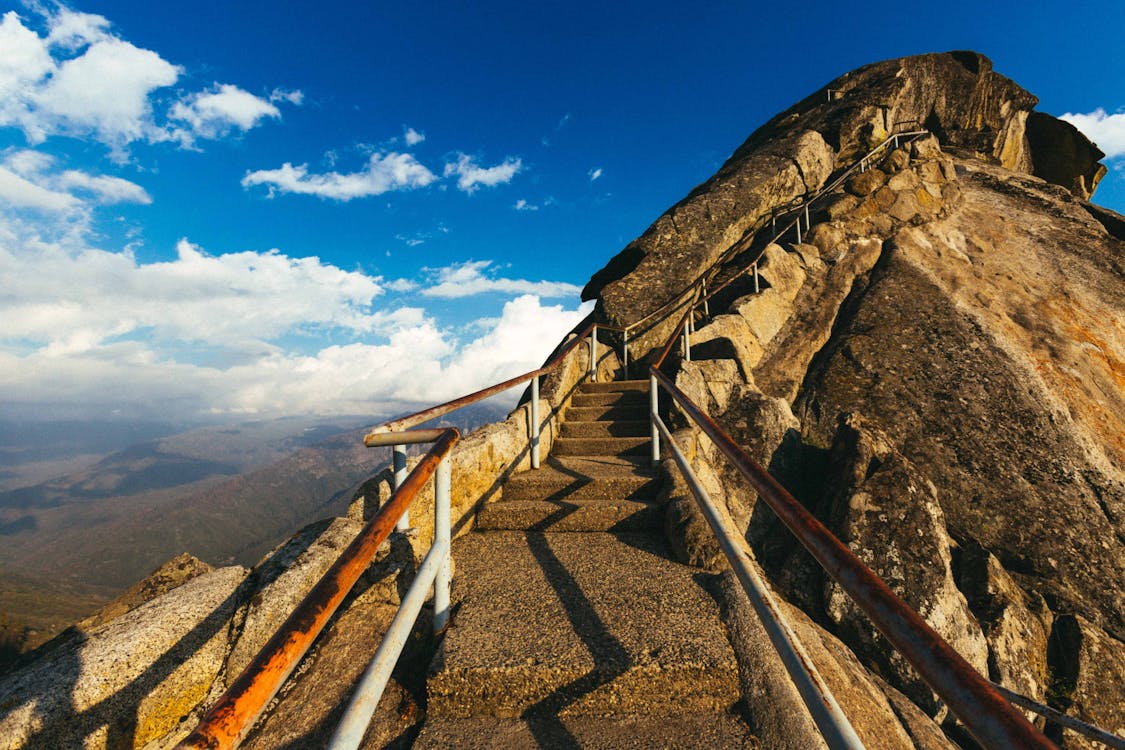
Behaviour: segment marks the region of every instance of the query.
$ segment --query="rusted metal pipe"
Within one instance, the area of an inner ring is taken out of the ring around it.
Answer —
[[[290,675],[392,531],[398,518],[459,439],[459,431],[448,427],[398,489],[352,542],[228,689],[207,712],[193,732],[176,746],[180,750],[224,750],[238,745]]]
[[[1012,748],[1057,749],[979,673],[814,516],[738,446],[715,422],[674,385],[670,379],[654,367],[652,373],[685,413],[704,432],[826,571],[864,612],[878,629],[940,697],[983,747],[998,750]]]

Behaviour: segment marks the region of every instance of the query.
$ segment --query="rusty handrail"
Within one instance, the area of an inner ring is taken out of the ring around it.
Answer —
[[[663,373],[653,367],[650,374],[672,397],[684,413],[703,431],[824,569],[864,612],[872,622],[985,748],[1038,748],[1042,750],[1057,750],[1056,746],[1040,732],[958,653],[845,545],[737,444]]]
[[[374,557],[378,549],[394,529],[398,519],[460,438],[460,432],[454,428],[445,428],[434,444],[401,485],[304,598],[251,662],[202,718],[194,730],[176,746],[177,750],[212,750],[237,747],[300,661]]]

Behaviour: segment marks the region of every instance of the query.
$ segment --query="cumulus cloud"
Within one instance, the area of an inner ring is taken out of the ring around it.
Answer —
[[[344,271],[314,258],[292,258],[275,251],[211,255],[183,239],[173,260],[143,264],[130,254],[87,249],[75,254],[47,244],[17,249],[0,240],[0,275],[26,280],[0,299],[0,314],[6,322],[0,337],[0,396],[6,404],[74,411],[74,416],[89,416],[117,409],[136,414],[158,403],[165,418],[219,414],[367,413],[377,418],[411,405],[445,400],[539,365],[561,336],[585,315],[588,307],[544,306],[535,295],[508,300],[499,318],[483,321],[480,335],[466,342],[416,307],[376,309],[371,305],[385,287],[409,288],[410,282],[385,282],[357,271]],[[309,352],[281,342],[314,329],[335,330],[344,341],[333,344],[318,336]]]
[[[425,187],[438,178],[410,154],[390,152],[385,154],[373,153],[364,169],[358,172],[343,174],[335,171],[322,174],[310,174],[306,164],[295,166],[287,162],[277,169],[248,172],[240,183],[245,188],[260,185],[269,187],[271,197],[277,192],[310,195],[341,201],[347,201],[357,198],[379,195],[387,192]]]
[[[7,152],[0,163],[0,197],[13,207],[60,213],[85,211],[92,204],[111,204],[122,203],[151,204],[151,198],[141,186],[119,177],[91,174],[75,170],[57,171],[54,157],[32,149],[24,149]],[[0,209],[0,217],[7,213]]]
[[[55,191],[36,184],[22,176],[0,165],[0,199],[13,206],[51,212],[63,212],[72,211],[82,204],[77,198],[65,192]]]
[[[589,170],[588,175],[591,182],[595,181],[601,177],[603,173],[603,169],[599,167]]]
[[[535,282],[526,280],[490,277],[483,272],[492,265],[492,261],[469,261],[434,270],[434,283],[420,291],[424,296],[443,298],[459,298],[491,292],[500,292],[512,294],[530,294],[548,298],[575,297],[581,292],[580,287],[564,282],[541,281]]]
[[[243,131],[280,116],[274,101],[300,104],[304,96],[298,91],[275,90],[268,101],[229,84],[215,84],[211,89],[188,94],[169,105],[170,88],[180,80],[184,70],[151,50],[140,48],[114,34],[107,18],[93,14],[79,13],[61,6],[48,12],[33,4],[45,27],[44,36],[28,26],[14,10],[5,14],[0,22],[0,126],[20,127],[30,145],[40,144],[53,134],[92,138],[110,147],[114,159],[125,161],[129,144],[141,141],[153,143],[175,141],[189,147],[196,139],[221,137],[236,129]]]
[[[513,207],[518,211],[538,211],[540,206],[529,203],[523,198],[517,200]]]
[[[1092,112],[1083,114],[1069,112],[1060,116],[1062,120],[1068,121],[1090,138],[1105,153],[1107,158],[1114,159],[1125,155],[1125,111],[1120,111],[1114,114],[1108,114],[1104,109],[1099,107]]]
[[[14,251],[0,243],[0,271],[4,277],[22,279],[6,291],[3,302],[4,336],[49,345],[56,350],[70,351],[98,346],[113,338],[143,332],[147,338],[164,341],[203,341],[212,347],[240,346],[247,342],[268,340],[295,329],[338,328],[358,333],[382,332],[401,324],[405,315],[412,323],[420,319],[420,311],[372,312],[369,304],[384,291],[379,280],[357,271],[344,271],[315,257],[293,258],[275,251],[211,255],[186,240],[180,240],[173,260],[142,264],[129,252],[112,252],[87,248],[77,254],[52,245]]]
[[[444,169],[444,177],[457,176],[457,188],[470,194],[476,191],[480,186],[491,187],[509,183],[522,168],[522,159],[509,157],[499,164],[491,167],[482,167],[477,164],[474,158],[461,152],[455,162],[447,163]]]
[[[174,104],[169,111],[169,118],[183,124],[187,128],[176,128],[175,135],[178,139],[189,144],[197,137],[212,139],[223,137],[235,129],[246,131],[253,128],[266,118],[280,119],[282,113],[268,100],[256,96],[234,85],[216,85],[211,89],[193,94]]]
[[[411,127],[405,127],[404,140],[407,146],[413,146],[426,140],[425,134],[423,134]]]

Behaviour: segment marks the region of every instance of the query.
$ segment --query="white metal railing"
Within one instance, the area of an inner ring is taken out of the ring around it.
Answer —
[[[761,623],[822,736],[831,750],[864,750],[864,745],[785,617],[777,603],[756,570],[747,553],[736,540],[738,536],[728,528],[714,502],[698,479],[688,460],[677,445],[665,423],[654,410],[652,414],[653,431],[664,437],[674,458],[727,559],[745,591]]]
[[[432,587],[433,591],[433,630],[436,636],[443,632],[449,621],[451,575],[451,472],[449,455],[444,455],[434,474],[434,531],[431,546],[406,593],[375,654],[360,680],[328,746],[332,750],[356,750],[360,745],[397,662]],[[416,430],[387,436],[383,444],[393,444],[396,456],[396,483],[397,479],[397,454],[406,444],[429,443],[445,430]],[[403,449],[402,456],[405,465],[405,453]]]

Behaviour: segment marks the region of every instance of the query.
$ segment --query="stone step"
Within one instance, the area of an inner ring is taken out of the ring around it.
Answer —
[[[650,443],[650,437],[640,437],[581,438],[573,437],[560,437],[555,440],[552,446],[552,454],[562,456],[618,456],[631,455],[638,456],[647,454],[651,450]]]
[[[583,393],[608,392],[637,391],[647,393],[649,389],[649,380],[626,380],[624,381],[594,382],[588,382],[584,383],[579,386],[578,392]]]
[[[478,530],[519,530],[565,532],[611,531],[616,532],[660,530],[663,526],[663,505],[650,501],[596,499],[556,500],[501,500],[488,503],[477,514],[475,523]]]
[[[648,419],[649,415],[649,409],[647,403],[643,405],[602,405],[581,407],[571,406],[565,410],[565,422],[597,421],[612,420],[632,421]]]
[[[579,391],[571,398],[571,407],[585,407],[602,405],[647,406],[649,402],[647,394],[630,391],[584,393]]]
[[[544,501],[551,502],[592,501],[596,500],[611,501],[621,500],[646,501],[654,500],[660,485],[651,466],[651,460],[644,457],[618,456],[595,457],[549,456],[540,469],[515,474],[502,486],[500,501]]]
[[[611,420],[607,421],[572,421],[561,424],[561,437],[636,437],[649,436],[651,432],[651,425],[649,420]]]
[[[637,716],[666,717],[727,712],[740,698],[737,665],[714,599],[699,583],[699,571],[672,561],[662,534],[561,533],[492,531],[471,533],[455,541],[454,617],[434,660],[428,685],[428,720],[482,716],[513,718],[524,716]]]
[[[708,713],[682,716],[531,716],[518,719],[499,719],[488,717],[428,720],[412,748],[426,750],[455,747],[471,750],[539,750],[543,748],[581,748],[585,750],[618,750],[622,748],[645,748],[653,750],[685,750],[727,748],[732,750],[757,748],[758,744],[745,723],[732,715]]]

